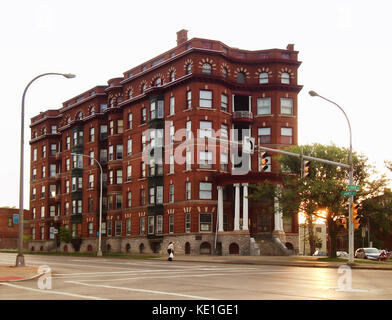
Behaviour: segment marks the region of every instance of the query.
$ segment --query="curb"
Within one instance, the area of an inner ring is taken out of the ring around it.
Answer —
[[[296,262],[290,263],[275,262],[257,261],[253,262],[249,261],[224,261],[220,260],[216,261],[206,260],[183,260],[181,258],[175,259],[173,261],[188,262],[203,262],[207,263],[230,264],[235,264],[258,265],[267,265],[280,266],[297,267],[328,268],[338,268],[343,265],[348,265],[344,263],[337,265],[332,265],[324,264],[324,265],[313,263],[300,263]],[[363,265],[356,264],[349,267],[352,269],[375,270],[392,271],[392,267],[375,267]],[[160,259],[155,259],[164,261],[166,260]]]
[[[43,275],[44,275],[44,273],[40,273],[28,278],[15,279],[5,280],[0,280],[0,285],[1,283],[14,282],[20,282],[24,281],[33,280],[37,279]]]

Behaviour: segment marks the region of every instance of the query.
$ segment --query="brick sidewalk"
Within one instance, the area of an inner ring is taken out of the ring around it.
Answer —
[[[0,266],[0,282],[23,280],[32,278],[38,275],[38,268],[36,267],[27,266],[21,267],[10,266],[6,266],[2,265],[4,266]]]

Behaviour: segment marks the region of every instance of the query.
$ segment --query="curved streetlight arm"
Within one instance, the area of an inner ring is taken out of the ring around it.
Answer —
[[[44,73],[37,76],[30,81],[25,88],[23,92],[22,100],[21,115],[21,126],[20,149],[20,167],[19,202],[19,221],[18,244],[18,254],[16,260],[16,267],[25,265],[23,253],[23,223],[24,225],[23,202],[24,193],[23,191],[24,185],[23,181],[24,167],[24,131],[25,97],[28,89],[33,82],[39,78],[44,76],[51,75],[59,75],[63,76],[67,78],[74,78],[75,76],[74,74],[66,73],[54,73]]]

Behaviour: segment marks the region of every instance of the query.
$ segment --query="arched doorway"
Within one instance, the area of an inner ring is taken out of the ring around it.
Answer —
[[[64,252],[68,252],[68,246],[66,245],[64,245],[63,250]]]
[[[211,254],[211,246],[209,242],[203,242],[200,246],[200,254]]]
[[[107,246],[107,253],[110,253],[111,251],[111,246],[109,243]]]
[[[295,250],[293,244],[289,242],[286,242],[285,245],[289,252],[289,254],[294,254]]]
[[[185,254],[190,254],[191,250],[190,244],[191,243],[187,242],[185,244]]]
[[[139,246],[139,253],[142,253],[140,254],[144,253],[145,249],[145,247],[143,243],[142,242]]]
[[[125,251],[126,249],[126,253],[129,253],[131,249],[131,246],[128,242],[126,245]]]
[[[229,254],[239,254],[239,247],[237,243],[231,243],[229,247]]]
[[[87,250],[88,252],[92,252],[93,250],[93,249],[92,245],[88,245]]]

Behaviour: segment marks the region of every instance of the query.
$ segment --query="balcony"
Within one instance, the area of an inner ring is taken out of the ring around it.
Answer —
[[[236,123],[245,123],[249,124],[253,122],[253,116],[252,112],[248,111],[234,111],[232,117],[233,122]]]

